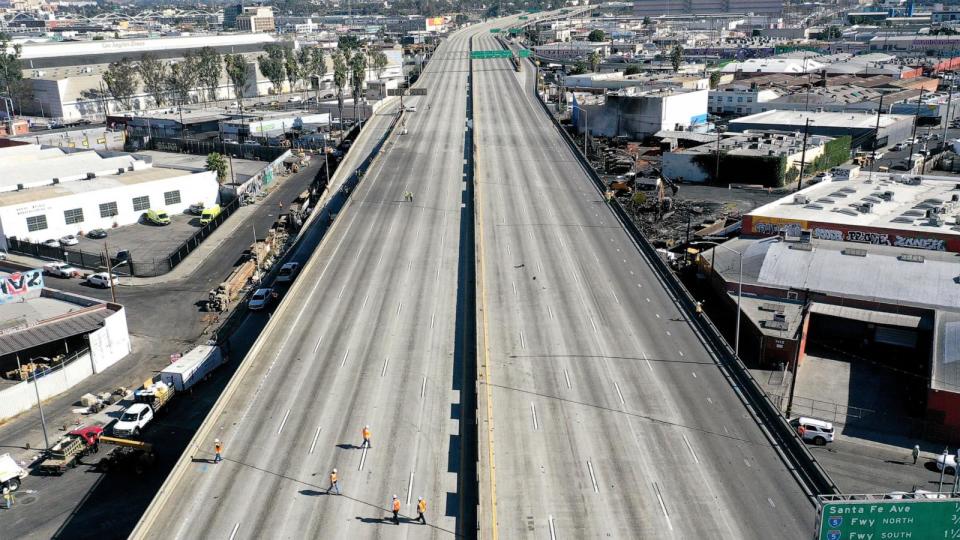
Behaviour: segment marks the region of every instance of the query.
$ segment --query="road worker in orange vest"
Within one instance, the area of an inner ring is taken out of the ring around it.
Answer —
[[[215,455],[214,462],[216,465],[222,461],[221,452],[222,454],[222,444],[219,439],[215,439],[214,444]]]
[[[393,495],[392,508],[393,516],[393,520],[395,525],[399,525],[399,516],[398,514],[400,510],[401,506],[400,502],[397,495]]]
[[[422,524],[426,525],[426,522],[424,514],[426,510],[426,502],[421,495],[421,497],[418,497],[417,512],[418,510],[418,519]]]
[[[371,434],[369,427],[370,426],[366,424],[362,430],[362,436],[363,440],[361,444],[360,448],[371,448],[370,438]]]
[[[338,481],[338,473],[335,467],[330,474],[330,486],[328,487],[327,494],[331,493],[331,490],[336,489],[336,494],[340,495],[341,493]]]

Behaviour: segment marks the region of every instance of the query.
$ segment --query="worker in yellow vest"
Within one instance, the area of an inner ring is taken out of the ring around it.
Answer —
[[[422,497],[418,497],[417,512],[418,510],[418,519],[422,524],[426,525],[426,522],[424,514],[426,510],[426,502]]]
[[[400,502],[397,495],[393,495],[392,508],[393,516],[393,520],[395,525],[399,525],[399,513],[401,506]]]
[[[371,448],[370,440],[371,434],[368,424],[362,430],[362,437],[363,439],[360,448]]]
[[[337,469],[334,468],[330,474],[330,486],[328,487],[327,494],[329,494],[332,489],[336,488],[336,494],[340,495],[341,493],[338,481],[338,474]]]

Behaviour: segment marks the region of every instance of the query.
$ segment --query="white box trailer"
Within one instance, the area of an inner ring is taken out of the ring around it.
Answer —
[[[199,345],[165,368],[160,373],[160,380],[180,392],[188,389],[204,378],[212,371],[223,363],[223,356],[219,347],[215,345]]]
[[[21,480],[27,476],[28,472],[23,468],[8,454],[0,455],[0,492],[3,487],[15,492],[20,486]]]

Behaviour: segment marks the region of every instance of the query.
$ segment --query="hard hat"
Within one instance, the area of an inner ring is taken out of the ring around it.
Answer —
[[[219,443],[220,441],[219,439],[215,439],[215,443]]]
[[[369,425],[365,425],[365,429],[369,429]]]
[[[423,499],[422,495],[421,497],[418,497],[418,501],[422,501]]]
[[[394,493],[393,498],[396,499],[398,498],[396,494],[395,495]]]
[[[335,473],[337,472],[337,470],[335,467],[332,472]]]

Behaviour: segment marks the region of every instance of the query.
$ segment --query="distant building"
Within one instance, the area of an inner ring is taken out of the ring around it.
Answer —
[[[784,2],[776,0],[683,0],[678,2],[669,0],[633,0],[634,16],[641,17],[647,16],[652,17],[671,15],[694,14],[744,14],[748,13],[761,14],[779,14],[783,12]]]
[[[781,96],[778,92],[769,88],[765,89],[754,87],[725,86],[714,90],[710,90],[708,97],[709,112],[716,114],[726,114],[749,115],[759,113],[774,108],[767,105],[767,103]]]
[[[585,60],[594,52],[598,52],[602,58],[609,54],[609,43],[599,42],[572,41],[553,43],[533,47],[534,53],[539,56],[549,60],[573,61],[582,59]]]
[[[237,19],[243,12],[243,4],[232,4],[234,5],[229,5],[224,8],[223,17],[223,22],[222,24],[224,29],[237,29]]]
[[[866,110],[862,112],[827,112],[770,110],[769,111],[731,120],[727,128],[730,132],[755,131],[786,131],[803,132],[809,129],[809,134],[837,137],[847,135],[852,138],[851,149],[881,147],[905,140],[910,137],[913,127],[914,116],[882,114],[879,119],[879,133],[877,129],[878,118],[875,111]]]
[[[632,139],[641,140],[663,130],[682,130],[705,123],[707,118],[707,90],[690,90],[679,88],[668,88],[645,91],[629,88],[616,93],[610,93],[603,96],[594,96],[578,93],[574,94],[572,121],[578,132],[588,131],[593,135],[610,137],[625,136]]]
[[[258,6],[245,6],[242,13],[236,17],[236,26],[237,30],[255,33],[265,32],[269,33],[275,30],[274,16],[272,7]]]
[[[831,137],[815,136],[808,137],[805,154],[802,134],[790,132],[774,132],[760,133],[748,132],[723,138],[718,142],[710,142],[690,148],[664,153],[662,157],[662,169],[665,176],[674,180],[692,182],[718,181],[723,182],[742,182],[780,188],[784,184],[787,171],[793,170],[798,174],[800,161],[803,157],[807,162],[806,174],[813,172],[811,164],[824,154]],[[716,159],[718,148],[720,153],[720,180],[715,179],[716,169]],[[751,171],[749,180],[743,177],[743,171]],[[736,170],[727,170],[735,166]]]

